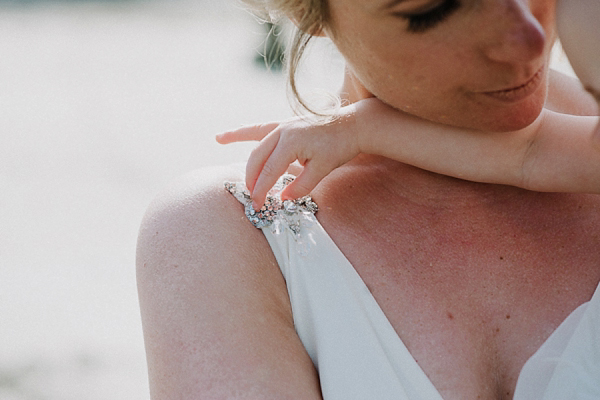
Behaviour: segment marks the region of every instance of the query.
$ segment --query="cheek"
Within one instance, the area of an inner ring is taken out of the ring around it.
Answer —
[[[422,87],[427,80],[428,74],[427,70],[431,69],[431,64],[423,59],[422,55],[414,54],[408,50],[392,43],[374,40],[368,41],[363,38],[357,38],[351,45],[340,45],[339,47],[353,73],[366,88],[378,97],[383,98],[389,97],[390,94],[406,92],[418,87]],[[419,66],[426,66],[425,70]]]
[[[366,89],[385,102],[401,110],[423,116],[430,113],[449,112],[452,105],[463,91],[462,87],[469,75],[464,74],[464,68],[457,68],[452,55],[442,53],[438,51],[424,52],[399,51],[395,52],[373,51],[368,56],[363,58],[349,59],[350,68]]]
[[[464,71],[464,65],[474,65],[472,58],[466,49],[470,43],[465,43],[465,38],[446,31],[425,35],[418,35],[407,33],[403,24],[396,20],[384,21],[354,18],[352,13],[346,13],[342,19],[338,14],[339,10],[334,9],[332,25],[336,27],[334,34],[330,36],[338,49],[345,58],[349,68],[367,91],[391,105],[402,110],[411,110],[424,108],[427,102],[431,103],[432,96],[448,99],[460,91],[469,77]]]

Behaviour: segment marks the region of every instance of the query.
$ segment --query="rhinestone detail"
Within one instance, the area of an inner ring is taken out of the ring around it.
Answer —
[[[273,188],[269,191],[265,202],[261,209],[257,211],[252,207],[252,198],[244,183],[238,182],[225,182],[224,186],[234,197],[244,205],[247,218],[257,229],[269,227],[274,234],[279,234],[285,229],[289,230],[297,241],[303,241],[302,228],[310,226],[314,222],[312,217],[318,210],[318,206],[309,195],[295,200],[288,200],[282,201],[280,195],[282,190],[290,183],[294,180],[294,176],[287,174],[281,177]]]

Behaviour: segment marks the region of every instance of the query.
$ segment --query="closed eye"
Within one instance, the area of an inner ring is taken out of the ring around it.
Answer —
[[[431,9],[421,13],[410,14],[404,13],[398,13],[396,15],[408,21],[408,26],[407,31],[415,33],[422,33],[434,27],[445,20],[461,6],[459,0],[444,0],[437,6]]]

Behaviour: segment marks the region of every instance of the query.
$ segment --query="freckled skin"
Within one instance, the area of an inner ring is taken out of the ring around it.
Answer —
[[[329,35],[346,59],[351,73],[360,84],[363,97],[375,96],[396,108],[426,119],[447,124],[491,131],[515,130],[529,125],[539,114],[545,102],[547,89],[543,83],[529,99],[506,105],[481,93],[499,90],[520,85],[532,77],[547,62],[555,35],[554,24],[554,1],[540,0],[530,1],[530,11],[521,1],[465,0],[457,11],[433,29],[422,33],[406,32],[406,21],[382,11],[375,6],[380,3],[361,0],[330,0],[331,25]],[[548,77],[545,69],[543,81]]]

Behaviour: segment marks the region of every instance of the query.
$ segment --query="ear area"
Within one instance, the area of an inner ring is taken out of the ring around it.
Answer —
[[[302,1],[297,1],[296,6],[287,10],[286,15],[296,27],[300,31],[310,36],[321,37],[327,36],[326,32],[327,8],[325,0],[304,0]]]

